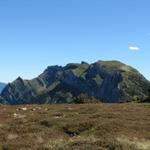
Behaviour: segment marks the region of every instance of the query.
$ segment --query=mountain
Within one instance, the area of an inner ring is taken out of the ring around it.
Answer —
[[[6,84],[1,82],[0,83],[0,94],[4,88],[5,88]],[[6,101],[5,102],[1,96],[0,97],[0,103],[5,103]]]
[[[8,84],[1,93],[1,97],[3,98],[3,102],[10,104],[16,104],[43,103],[74,103],[82,101],[82,98],[84,98],[84,101],[96,101],[109,102],[113,103],[116,102],[120,102],[139,101],[145,99],[148,95],[148,89],[150,89],[150,82],[144,78],[144,76],[140,74],[137,70],[129,66],[118,61],[98,61],[91,64],[84,62],[80,63],[82,64],[76,63],[67,64],[65,67],[59,66],[50,66],[40,75],[38,77],[31,80],[24,80],[19,77],[13,82]]]
[[[5,83],[1,83],[0,81],[0,94],[1,92],[4,88],[6,85]]]

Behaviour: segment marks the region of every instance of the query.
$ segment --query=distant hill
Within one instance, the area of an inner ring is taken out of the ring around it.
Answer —
[[[5,83],[1,83],[0,81],[0,94],[1,92],[4,88],[6,85]]]
[[[3,98],[3,102],[10,104],[17,104],[38,103],[74,103],[78,102],[79,104],[83,97],[85,102],[93,101],[112,102],[110,103],[119,102],[140,101],[144,99],[148,96],[148,90],[150,87],[150,82],[144,78],[144,76],[140,74],[137,70],[129,66],[118,61],[98,61],[94,63],[90,64],[85,62],[79,63],[74,63],[68,64],[64,67],[60,66],[50,66],[40,75],[38,77],[31,80],[24,80],[19,77],[13,82],[7,85],[2,92],[1,97]]]

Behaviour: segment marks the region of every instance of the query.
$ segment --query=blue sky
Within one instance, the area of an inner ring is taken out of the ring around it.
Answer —
[[[0,57],[0,67],[1,71],[0,76],[0,81],[5,82],[10,82],[20,76],[26,79],[30,79],[35,77],[41,73],[47,66],[54,65],[64,65],[71,62],[77,62],[86,61],[90,63],[99,60],[118,60],[133,66],[141,72],[146,78],[150,80],[150,70],[149,66],[150,52],[150,0],[0,0]]]

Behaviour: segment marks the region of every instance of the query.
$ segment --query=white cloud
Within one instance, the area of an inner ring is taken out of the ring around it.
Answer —
[[[141,49],[139,47],[135,46],[129,46],[129,48],[128,46],[129,50],[134,51],[139,51]]]

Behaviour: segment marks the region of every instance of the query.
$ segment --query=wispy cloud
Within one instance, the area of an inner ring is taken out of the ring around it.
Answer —
[[[141,49],[139,47],[135,46],[130,46],[128,47],[130,51],[139,51]]]

